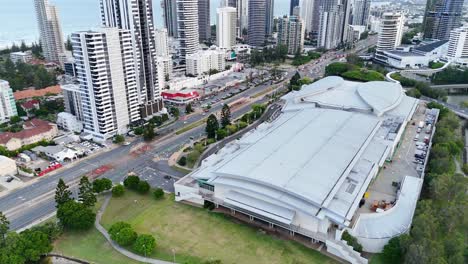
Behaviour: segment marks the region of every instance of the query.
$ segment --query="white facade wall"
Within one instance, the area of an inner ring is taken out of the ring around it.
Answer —
[[[166,86],[168,81],[173,78],[173,72],[172,59],[169,57],[159,57],[157,58],[158,66],[158,72],[159,76],[158,77],[159,83],[159,87],[161,87],[161,89],[165,89]],[[168,80],[165,79],[167,78]]]
[[[468,26],[455,29],[451,31],[450,36],[447,54],[447,59],[453,62],[464,65],[468,65]]]
[[[81,97],[82,99],[82,90],[80,90],[80,86],[76,84],[65,84],[60,86],[62,90],[62,93],[64,97],[64,100],[65,112],[69,113],[73,115],[77,118],[77,120],[83,121],[83,111]]]
[[[200,51],[194,54],[187,56],[186,61],[186,75],[192,75],[196,76],[204,74],[208,72],[212,69],[215,69],[221,72],[225,70],[226,63],[225,62],[225,54],[224,50],[214,49],[204,51]]]
[[[400,13],[384,13],[381,20],[380,25],[380,29],[378,37],[377,51],[385,51],[392,50],[401,44],[403,34],[404,20],[404,16]]]
[[[19,62],[26,63],[30,62],[32,59],[32,55],[31,51],[27,51],[23,52],[14,52],[10,53],[10,58],[12,62],[17,63]]]
[[[83,124],[73,115],[69,113],[65,112],[62,112],[57,115],[57,125],[63,129],[67,131],[76,132],[81,132],[83,129]]]
[[[228,50],[232,48],[236,43],[236,20],[237,22],[236,13],[236,8],[230,7],[223,7],[217,9],[217,25],[216,29],[217,37],[217,46],[222,49],[226,49]]]
[[[139,119],[136,74],[131,37],[130,31],[113,28],[103,28],[98,31],[87,31],[72,34],[73,52],[77,67],[77,78],[80,83],[81,97],[83,113],[84,131],[93,135],[96,140],[105,140],[117,134],[126,133],[129,123]]]
[[[4,80],[0,80],[0,123],[3,123],[9,120],[12,116],[18,116],[15,100],[13,95],[13,91],[10,87],[8,82]]]
[[[169,52],[168,35],[167,29],[163,28],[164,29],[159,29],[155,30],[155,35],[156,51],[156,55],[159,57],[164,57],[169,56]]]
[[[288,49],[288,53],[293,55],[298,52],[302,52],[304,47],[304,41],[305,29],[303,21],[301,18],[294,16],[284,17],[279,19],[278,24],[278,44],[285,45]]]
[[[198,0],[177,0],[177,10],[178,32],[178,36],[180,44],[180,53],[182,58],[186,58],[187,55],[193,54],[197,52],[199,48],[199,40],[198,17]]]

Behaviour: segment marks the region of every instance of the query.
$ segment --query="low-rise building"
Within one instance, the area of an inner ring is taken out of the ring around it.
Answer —
[[[157,64],[158,80],[160,89],[165,89],[167,85],[167,82],[172,79],[173,75],[173,62],[171,58],[172,57],[166,56],[164,57],[157,57]]]
[[[185,89],[187,90],[174,91],[176,90],[166,90],[161,93],[161,95],[164,101],[167,102],[178,104],[186,104],[198,99],[200,96],[198,92],[190,89]]]
[[[16,162],[12,159],[9,158],[5,156],[1,156],[0,154],[0,176],[12,176],[17,174],[17,169]]]
[[[448,45],[447,40],[426,41],[416,46],[401,46],[389,51],[385,51],[381,53],[381,61],[392,67],[400,69],[415,68],[427,67],[430,61],[439,60],[446,56],[447,52]]]
[[[83,129],[83,123],[76,118],[76,116],[66,112],[62,112],[57,115],[57,126],[62,129],[67,131],[76,132],[80,133]]]
[[[33,100],[28,100],[20,104],[21,108],[28,114],[29,117],[32,113],[31,112],[40,108],[40,101],[35,99],[31,99]]]
[[[265,122],[235,141],[231,142],[204,160],[198,168],[175,183],[175,200],[202,206],[205,201],[213,203],[218,210],[261,225],[281,233],[299,237],[314,242],[319,241],[327,245],[327,251],[353,263],[368,263],[341,240],[341,234],[366,214],[358,211],[367,190],[387,160],[392,159],[407,126],[419,106],[419,100],[406,96],[400,84],[387,82],[371,82],[363,83],[347,81],[334,76],[324,78],[310,85],[304,85],[300,91],[289,93],[282,97],[283,106],[277,118],[270,122]],[[385,211],[384,216],[394,221],[398,219],[398,225],[411,223],[418,196],[399,197],[403,204],[393,205],[398,209]],[[417,193],[423,182],[419,174],[407,176],[414,179],[402,181],[404,193]],[[379,237],[377,243],[380,250],[391,237]],[[407,231],[398,229],[392,231],[392,237]],[[385,230],[374,229],[381,234]],[[388,188],[393,188],[390,181]]]
[[[14,133],[10,132],[5,132],[0,134],[0,145],[5,147],[9,150],[15,150],[20,148],[25,145],[36,143],[42,140],[51,140],[56,137],[58,132],[57,125],[48,122],[43,120],[37,119],[33,119],[28,121],[23,124],[23,130],[19,132]]]
[[[355,42],[360,40],[361,36],[361,34],[365,32],[367,28],[366,26],[362,25],[349,25],[348,34],[349,34],[348,39],[350,41]]]
[[[32,61],[33,57],[32,58],[32,53],[31,51],[27,51],[23,52],[19,51],[21,52],[14,52],[10,53],[10,58],[12,62],[16,63],[20,62],[24,63],[28,63]]]
[[[207,50],[198,51],[197,53],[186,55],[186,74],[196,76],[205,74],[209,75],[210,70],[216,70],[219,72],[224,71],[226,66],[225,57],[226,52],[222,50],[215,47],[213,47]]]
[[[71,161],[72,161],[78,158],[79,154],[77,151],[75,151],[63,146],[58,145],[56,146],[39,146],[32,149],[35,153],[41,153],[45,154],[48,158],[52,159],[58,162]]]

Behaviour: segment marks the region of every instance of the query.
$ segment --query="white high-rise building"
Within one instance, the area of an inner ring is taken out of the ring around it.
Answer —
[[[354,0],[352,6],[352,25],[358,25],[367,26],[368,22],[370,7],[371,0]]]
[[[468,25],[463,27],[457,28],[451,31],[449,41],[447,55],[447,59],[450,61],[466,66],[468,65]]]
[[[248,25],[248,4],[249,0],[224,0],[220,2],[220,7],[227,7],[227,6],[236,8],[236,15],[237,19],[236,23],[237,37],[242,38],[244,34],[243,33],[244,30],[247,35]]]
[[[392,50],[401,44],[403,34],[404,20],[404,16],[400,13],[395,13],[387,12],[382,15],[380,26],[380,30],[378,36],[377,51],[385,51]]]
[[[236,19],[237,21],[236,12],[236,8],[232,7],[223,7],[217,9],[217,23],[216,27],[217,37],[217,46],[222,49],[226,49],[228,50],[232,48],[236,43]]]
[[[163,107],[162,99],[157,77],[156,47],[153,21],[152,4],[152,0],[100,0],[101,10],[101,18],[103,26],[108,27],[115,27],[120,29],[129,30],[131,34],[131,38],[137,73],[137,80],[140,108],[140,114],[142,118],[153,115],[161,111]]]
[[[132,35],[130,31],[116,28],[104,28],[94,31],[83,31],[72,34],[73,53],[77,70],[77,79],[80,85],[84,127],[84,131],[92,135],[95,140],[101,141],[118,134],[126,133],[128,125],[132,122],[140,119],[138,99],[137,75],[134,52],[132,45]]]
[[[159,57],[164,56],[162,57],[169,56],[169,51],[168,36],[168,32],[166,28],[161,28],[163,29],[159,29],[155,30],[155,35],[156,51],[156,55]]]
[[[2,80],[0,80],[0,123],[3,123],[9,120],[12,116],[16,116],[18,115],[14,96],[13,95],[13,91],[10,87],[8,81]]]
[[[288,49],[288,54],[295,54],[298,52],[302,52],[304,47],[304,37],[305,29],[303,21],[299,17],[295,16],[290,16],[288,17],[283,17],[279,19],[278,24],[278,44],[285,45]]]
[[[402,38],[403,34],[404,20],[404,16],[400,13],[394,12],[396,13],[387,12],[382,15],[380,22],[378,37],[378,40],[376,48],[374,59],[383,63],[387,63],[387,57],[383,53],[384,51],[388,51],[392,50],[401,45]]]
[[[65,54],[65,50],[62,32],[58,16],[58,11],[54,5],[49,4],[48,0],[34,0],[35,7],[39,31],[41,44],[42,44],[43,54],[46,60],[52,62],[63,64],[66,58]]]
[[[199,49],[199,40],[198,17],[198,0],[177,0],[177,10],[178,32],[178,36],[180,44],[180,54],[183,59],[188,55],[196,53]]]
[[[220,72],[225,70],[226,63],[225,60],[225,51],[221,50],[217,48],[210,48],[212,49],[200,51],[196,53],[187,56],[186,65],[186,71],[187,75],[191,75],[196,76],[204,74],[208,74],[209,70],[216,70]]]
[[[317,37],[318,38],[317,45],[319,47],[323,47],[327,49],[332,49],[338,47],[339,44],[347,43],[349,25],[350,7],[350,0],[321,0],[319,6],[319,19]]]

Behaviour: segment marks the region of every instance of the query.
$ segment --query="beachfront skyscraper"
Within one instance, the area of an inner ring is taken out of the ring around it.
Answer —
[[[130,31],[116,28],[104,28],[94,31],[80,31],[72,34],[73,54],[77,69],[77,77],[80,87],[84,127],[84,131],[90,134],[98,141],[103,141],[117,134],[123,134],[127,132],[130,123],[139,119],[137,80],[132,43],[132,36]]]
[[[100,0],[102,24],[107,27],[115,27],[121,29],[129,30],[131,34],[131,39],[134,52],[137,75],[137,81],[139,93],[140,113],[142,118],[153,115],[161,111],[163,106],[160,89],[158,81],[155,37],[153,23],[152,0]]]
[[[41,45],[42,43],[43,54],[46,60],[46,61],[58,63],[62,64],[65,60],[65,51],[63,37],[58,16],[58,11],[54,5],[49,4],[48,0],[34,0],[35,7],[40,37]]]
[[[177,9],[178,31],[178,35],[180,46],[180,54],[182,59],[185,60],[186,56],[187,55],[196,53],[199,49],[199,40],[198,17],[198,0],[177,0]]]

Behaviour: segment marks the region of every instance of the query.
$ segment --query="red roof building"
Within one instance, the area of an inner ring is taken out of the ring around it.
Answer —
[[[166,90],[161,93],[161,97],[162,96],[164,101],[179,104],[185,104],[193,101],[199,98],[200,96],[198,92],[193,90],[184,90],[178,91],[170,90]]]
[[[15,150],[20,148],[25,145],[33,144],[45,139],[50,140],[57,136],[58,131],[56,125],[43,120],[37,119],[33,119],[28,121],[23,124],[23,130],[19,132],[14,133],[10,132],[0,133],[0,145],[5,146],[9,150]]]

